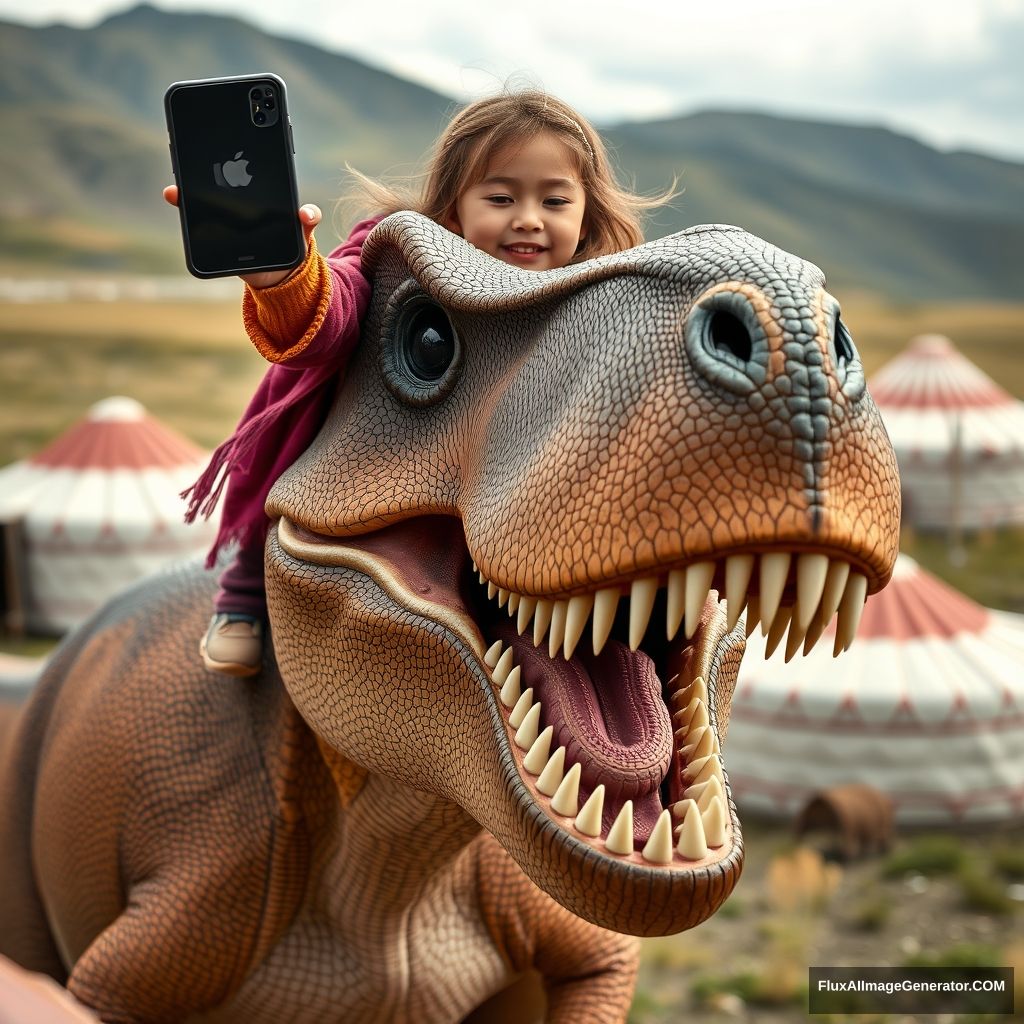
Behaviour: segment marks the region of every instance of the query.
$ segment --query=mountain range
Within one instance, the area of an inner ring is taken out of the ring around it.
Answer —
[[[327,249],[347,225],[331,222],[332,203],[346,188],[345,161],[371,175],[412,172],[458,104],[454,99],[354,59],[299,40],[274,36],[232,16],[166,12],[144,3],[85,29],[58,24],[36,27],[0,21],[0,268],[11,274],[75,268],[184,274],[177,215],[160,199],[160,187],[172,181],[163,111],[163,91],[172,81],[273,70],[288,82],[301,200],[317,202],[328,216],[318,235]],[[643,192],[662,192],[677,174],[684,192],[650,219],[648,238],[700,223],[734,223],[817,263],[826,271],[831,289],[857,288],[899,300],[973,299],[1024,300],[1024,165],[968,152],[943,152],[882,127],[818,122],[736,111],[709,111],[669,119],[600,125],[623,179]]]

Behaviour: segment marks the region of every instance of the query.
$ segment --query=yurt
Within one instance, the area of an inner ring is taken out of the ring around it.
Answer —
[[[869,382],[870,393],[879,408],[897,456],[902,484],[904,523],[925,529],[976,529],[1024,523],[1024,402],[1018,401],[958,351],[946,336],[923,334],[913,339],[904,352],[884,366]]]
[[[35,455],[0,470],[0,527],[3,533],[3,613],[8,627],[42,633],[61,633],[77,625],[122,588],[170,562],[205,552],[212,542],[217,527],[213,521],[187,525],[183,521],[184,503],[179,494],[205,466],[205,452],[149,416],[137,401],[115,396],[92,406],[85,418]]]
[[[732,703],[725,753],[732,788],[739,810],[791,820],[813,794],[824,787],[854,782],[869,784],[892,798],[899,824],[943,826],[973,823],[1020,823],[1024,815],[1024,616],[983,608],[901,555],[889,586],[867,600],[853,646],[834,660],[827,634],[803,657],[799,653],[786,665],[782,644],[765,660],[766,641],[757,630],[750,637]]]

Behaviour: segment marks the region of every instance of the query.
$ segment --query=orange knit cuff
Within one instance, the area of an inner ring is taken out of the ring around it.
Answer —
[[[332,276],[326,261],[317,250],[315,240],[311,235],[305,260],[284,283],[265,288],[254,288],[246,284],[242,305],[242,318],[249,337],[262,356],[272,363],[285,362],[301,353],[310,343],[322,324],[330,304],[332,284]]]

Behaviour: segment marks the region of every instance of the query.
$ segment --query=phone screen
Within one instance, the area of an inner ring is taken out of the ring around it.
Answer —
[[[187,266],[195,276],[211,277],[293,267],[304,257],[303,237],[298,219],[298,203],[286,93],[283,82],[277,76],[265,75],[176,83],[168,89],[165,99],[172,158],[179,190],[179,203]]]

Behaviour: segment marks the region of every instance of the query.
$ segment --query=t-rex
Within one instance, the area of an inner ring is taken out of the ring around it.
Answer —
[[[205,675],[193,647],[207,617],[213,577],[193,567],[149,581],[113,603],[59,648],[9,738],[0,765],[0,953],[58,978],[108,1021],[459,1021],[523,977],[542,977],[549,1021],[621,1021],[631,1001],[639,936],[673,933],[701,923],[723,903],[742,870],[742,838],[720,752],[745,636],[740,616],[788,631],[788,648],[813,644],[838,609],[837,649],[850,642],[865,595],[885,585],[895,562],[900,504],[896,464],[853,345],[818,269],[732,226],[699,226],[619,254],[540,274],[505,266],[417,214],[396,214],[378,225],[363,250],[374,293],[359,348],[318,439],[270,493],[266,569],[274,652],[252,685]]]

